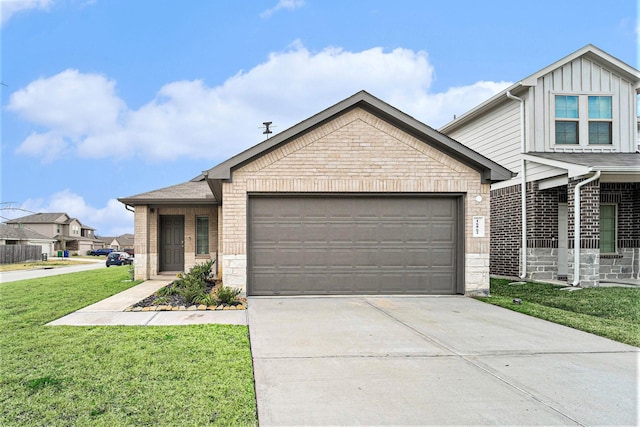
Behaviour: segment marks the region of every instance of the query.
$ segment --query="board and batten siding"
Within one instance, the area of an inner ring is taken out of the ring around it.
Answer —
[[[612,72],[593,60],[583,56],[572,61],[539,78],[535,86],[529,91],[530,101],[534,106],[527,118],[531,120],[534,125],[530,127],[532,143],[528,150],[540,152],[560,151],[593,151],[636,152],[636,137],[634,124],[636,123],[635,92],[634,85],[619,75]],[[557,94],[576,94],[613,95],[613,144],[609,147],[554,147],[553,123],[555,119],[553,97]]]
[[[520,113],[520,106],[518,101],[508,100],[497,108],[471,122],[452,131],[447,135],[516,173],[520,173],[521,166]],[[563,170],[544,165],[529,162],[527,166],[527,182],[553,177],[565,173]],[[521,177],[517,176],[512,179],[493,184],[492,189],[502,188],[520,184]],[[525,106],[528,98],[524,93]]]

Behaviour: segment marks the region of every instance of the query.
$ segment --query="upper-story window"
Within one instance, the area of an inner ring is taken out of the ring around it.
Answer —
[[[563,95],[555,95],[555,144],[562,145],[612,145],[612,96]]]
[[[79,227],[75,225],[73,226],[72,227],[72,234],[76,235],[79,234]]]
[[[611,96],[588,96],[588,114],[589,144],[612,144],[612,101]]]

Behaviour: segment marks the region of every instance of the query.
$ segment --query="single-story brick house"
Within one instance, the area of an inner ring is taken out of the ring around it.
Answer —
[[[147,279],[164,272],[180,272],[204,260],[215,259],[225,285],[239,287],[249,295],[364,294],[487,294],[489,289],[489,195],[491,183],[511,179],[512,172],[380,100],[362,91],[208,170],[188,182],[118,200],[135,210],[136,279]]]

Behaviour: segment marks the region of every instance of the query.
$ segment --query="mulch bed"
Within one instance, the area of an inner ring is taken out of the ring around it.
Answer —
[[[126,309],[126,311],[150,311],[151,308],[154,311],[167,311],[190,310],[213,310],[246,309],[247,303],[247,299],[239,296],[238,300],[228,304],[220,304],[213,306],[196,305],[189,303],[180,295],[159,296],[154,293],[148,297],[134,304]],[[209,293],[217,286],[216,282],[206,281],[205,292]],[[172,284],[166,285],[171,286]]]

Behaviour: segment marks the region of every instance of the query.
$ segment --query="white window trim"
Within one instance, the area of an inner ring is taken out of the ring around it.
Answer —
[[[550,148],[559,151],[572,151],[572,149],[587,149],[595,151],[610,151],[614,148],[618,148],[615,122],[619,121],[619,115],[617,109],[617,98],[615,94],[611,92],[579,92],[575,93],[565,92],[550,92],[550,130]],[[612,120],[594,119],[590,121],[611,122],[611,144],[589,144],[589,133],[588,98],[591,96],[604,96],[611,97],[612,103]],[[578,96],[578,144],[556,144],[555,139],[556,131],[555,127],[556,121],[575,121],[575,119],[557,119],[555,115],[555,104],[556,96]]]
[[[617,247],[619,221],[618,212],[619,214],[618,208],[618,204],[616,203],[600,203],[600,206],[613,206],[614,208],[614,218],[615,222],[614,233],[614,251],[612,252],[601,252],[601,254],[609,255],[613,255],[618,253],[618,245]],[[599,233],[602,232],[600,228]]]

